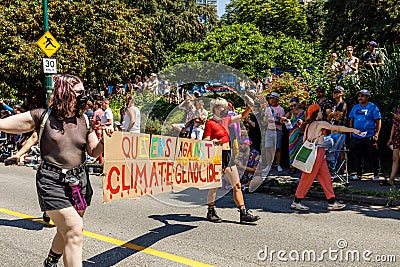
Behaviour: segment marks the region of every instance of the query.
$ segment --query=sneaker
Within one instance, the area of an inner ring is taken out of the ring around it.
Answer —
[[[284,171],[283,170],[281,166],[279,164],[277,167],[277,171],[280,172]]]
[[[381,182],[380,181],[379,176],[374,176],[372,180],[372,182],[377,183]]]
[[[50,261],[49,257],[48,259],[47,257],[43,263],[43,266],[46,267],[56,267],[58,266],[58,262],[54,262]]]
[[[354,175],[349,178],[354,181],[359,180],[363,177],[359,175]]]
[[[328,204],[327,210],[330,211],[336,210],[340,210],[346,207],[346,204],[341,203],[337,202],[332,203],[334,204]]]
[[[290,207],[291,208],[297,210],[301,210],[306,211],[304,210],[309,210],[309,208],[307,206],[303,205],[300,203],[293,202]]]
[[[218,223],[222,222],[222,220],[216,213],[215,208],[208,208],[207,216],[206,216],[209,221],[212,222]]]
[[[253,215],[250,210],[243,208],[245,209],[240,209],[240,223],[247,222],[254,222],[260,219],[260,217],[256,215]]]

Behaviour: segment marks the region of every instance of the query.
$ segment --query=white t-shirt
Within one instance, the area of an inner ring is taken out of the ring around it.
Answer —
[[[111,119],[111,125],[106,127],[113,127],[113,116],[112,112],[110,108],[107,108],[104,112],[102,117],[101,118],[101,124],[104,125],[106,124],[109,119]]]

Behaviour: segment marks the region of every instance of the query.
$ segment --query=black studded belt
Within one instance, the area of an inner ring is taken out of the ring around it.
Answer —
[[[51,171],[57,173],[61,175],[65,175],[69,176],[74,175],[78,175],[84,172],[85,172],[86,166],[85,164],[81,164],[81,165],[72,169],[64,169],[49,163],[42,161],[40,168]]]

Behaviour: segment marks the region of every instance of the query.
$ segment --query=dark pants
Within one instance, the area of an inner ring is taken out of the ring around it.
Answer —
[[[371,138],[373,137],[365,138],[357,138],[351,137],[350,147],[351,149],[351,153],[353,156],[354,162],[356,166],[357,175],[361,176],[363,172],[363,166],[366,161],[369,161],[370,167],[374,174],[374,176],[378,176],[380,169],[380,164],[378,154],[378,149],[376,141]]]

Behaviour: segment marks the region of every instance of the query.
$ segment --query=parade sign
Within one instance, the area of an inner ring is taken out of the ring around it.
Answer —
[[[157,135],[141,134],[122,132],[114,132],[112,137],[105,137],[104,165],[103,192],[103,202],[108,202],[120,199],[133,198],[137,198],[146,195],[152,195],[169,192],[178,192],[187,188],[192,187],[203,189],[216,188],[221,187],[221,180],[222,172],[221,161],[222,149],[218,146],[214,146],[212,141],[204,141]]]
[[[51,34],[50,32],[46,32],[36,43],[47,56],[50,57],[60,48],[60,45],[56,40]]]

